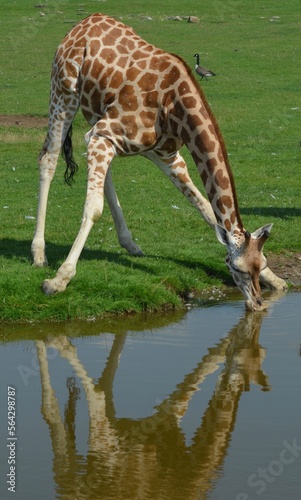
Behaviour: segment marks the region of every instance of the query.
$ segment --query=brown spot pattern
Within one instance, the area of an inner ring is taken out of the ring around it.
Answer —
[[[144,132],[141,137],[141,144],[142,142],[143,146],[148,147],[152,146],[155,142],[156,140],[156,136],[155,132]]]
[[[98,77],[101,70],[101,65],[97,58],[95,59],[93,63],[90,71],[91,77],[97,80]]]
[[[227,231],[229,231],[230,233],[232,225],[229,219],[225,219],[224,222],[224,226],[226,227]]]
[[[156,113],[155,113],[151,111],[141,111],[139,115],[144,126],[148,128],[154,126],[155,121],[156,119]]]
[[[110,64],[114,63],[114,62],[117,57],[117,55],[114,49],[105,47],[106,48],[103,48],[99,55],[99,59],[106,62],[106,64]]]
[[[124,127],[125,131],[125,134],[128,139],[133,140],[137,135],[138,131],[138,127],[136,117],[135,115],[127,115],[123,117],[122,116],[121,122]]]
[[[181,82],[178,87],[178,91],[180,96],[184,96],[186,94],[191,93],[191,89],[188,82],[185,80]]]
[[[194,109],[196,107],[197,103],[197,101],[195,97],[191,96],[186,96],[188,97],[183,97],[182,101],[184,106],[187,110]]]
[[[199,115],[189,113],[187,117],[187,124],[189,127],[191,131],[196,130],[197,128],[202,126],[203,124],[202,120]]]
[[[159,92],[157,91],[152,91],[150,92],[141,94],[143,108],[158,108],[159,96]]]
[[[221,214],[226,214],[228,210],[232,208],[233,204],[231,197],[226,195],[222,195],[216,202],[217,206]]]
[[[115,71],[112,76],[109,84],[110,88],[114,90],[114,89],[118,90],[121,85],[124,79],[123,77],[123,73],[120,71]]]
[[[141,90],[142,90],[145,92],[153,91],[154,88],[158,79],[158,76],[154,74],[148,72],[144,74],[143,74],[139,80],[137,82]]]
[[[93,40],[93,41],[90,45],[90,54],[92,58],[99,54],[100,46],[100,41],[98,40]]]
[[[164,74],[162,81],[160,86],[162,90],[164,90],[168,88],[173,86],[180,77],[180,72],[179,70],[175,65],[168,73]]]
[[[223,190],[227,190],[229,187],[230,182],[228,176],[226,176],[224,172],[221,167],[216,173],[215,176],[215,180],[216,184],[222,188]]]
[[[136,111],[138,108],[138,102],[134,87],[131,85],[124,85],[119,92],[118,101],[124,111]]]

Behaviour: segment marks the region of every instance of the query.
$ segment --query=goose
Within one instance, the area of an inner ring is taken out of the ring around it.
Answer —
[[[200,66],[200,58],[198,53],[197,52],[194,56],[196,59],[195,70],[198,75],[201,76],[201,81],[204,77],[207,81],[207,77],[215,76],[217,75],[213,72],[202,66]]]

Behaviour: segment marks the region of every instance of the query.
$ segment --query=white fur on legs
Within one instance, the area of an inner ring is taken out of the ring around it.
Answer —
[[[41,153],[39,160],[40,170],[40,182],[39,197],[37,219],[35,234],[32,242],[31,249],[33,260],[33,265],[37,267],[47,266],[48,263],[45,251],[45,241],[44,236],[47,205],[49,190],[55,171],[58,157],[58,154],[53,154],[47,151]]]
[[[288,289],[288,286],[286,282],[281,278],[280,278],[273,273],[269,267],[266,267],[260,274],[260,281],[263,285],[273,289],[275,290],[284,291]]]
[[[110,167],[106,175],[105,186],[105,196],[107,200],[114,222],[118,238],[120,245],[128,251],[130,255],[139,256],[143,256],[143,253],[139,246],[135,243],[125,221],[124,216],[113,184],[111,171]]]
[[[91,135],[89,140],[88,151],[88,174],[87,193],[82,222],[79,232],[65,261],[60,267],[55,277],[44,281],[42,287],[45,294],[52,294],[58,292],[64,291],[71,279],[75,276],[77,263],[80,255],[90,232],[95,222],[99,220],[103,212],[104,198],[104,187],[106,174],[110,164],[114,156],[114,152],[111,142],[104,138],[96,135]],[[101,149],[102,153],[98,153]]]
[[[80,255],[91,229],[96,221],[100,218],[102,212],[103,202],[103,197],[100,197],[94,205],[93,201],[90,197],[86,202],[81,227],[72,247],[65,261],[58,270],[55,278],[45,280],[42,285],[43,292],[48,295],[51,294],[64,291],[72,278],[76,275],[76,266]]]
[[[75,97],[73,109],[69,106],[68,114],[66,109],[65,96],[62,94],[56,97],[59,113],[55,113],[49,118],[48,131],[41,151],[38,160],[40,172],[40,182],[37,220],[35,234],[32,243],[31,248],[33,259],[33,266],[40,267],[47,265],[47,259],[45,251],[45,224],[47,205],[50,186],[56,170],[58,159],[62,146],[72,122],[73,117],[76,113],[78,106],[78,102]],[[52,93],[56,93],[56,87],[52,88]]]

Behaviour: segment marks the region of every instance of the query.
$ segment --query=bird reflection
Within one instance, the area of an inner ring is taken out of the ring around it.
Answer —
[[[258,385],[264,392],[269,390],[269,379],[261,367],[265,356],[265,350],[259,343],[260,328],[266,313],[246,312],[235,327],[204,355],[198,364],[184,378],[167,398],[157,402],[152,415],[138,420],[116,417],[113,389],[114,380],[126,338],[126,333],[116,334],[104,369],[98,381],[93,380],[78,357],[76,348],[66,336],[59,336],[46,342],[38,340],[36,344],[41,376],[42,396],[42,414],[49,428],[53,454],[53,467],[57,498],[133,500],[164,499],[206,499],[222,471],[224,459],[229,450],[230,439],[235,426],[240,398],[243,392],[250,390],[251,383]],[[187,444],[181,424],[193,396],[201,387],[206,378],[217,371],[216,384],[199,425],[191,441]],[[51,384],[47,348],[56,348],[61,357],[68,361],[72,367],[75,376],[67,379],[68,398],[63,419],[57,398]],[[86,399],[89,419],[88,440],[88,453],[80,456],[76,447],[76,411],[79,398]],[[76,385],[81,382],[82,390]]]

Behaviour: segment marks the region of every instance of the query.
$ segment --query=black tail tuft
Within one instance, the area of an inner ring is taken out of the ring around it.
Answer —
[[[72,137],[72,124],[69,129],[62,147],[62,155],[66,163],[67,167],[65,171],[64,176],[65,181],[68,185],[72,185],[73,178],[78,169],[78,165],[76,163],[73,158]]]

